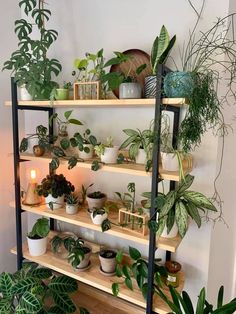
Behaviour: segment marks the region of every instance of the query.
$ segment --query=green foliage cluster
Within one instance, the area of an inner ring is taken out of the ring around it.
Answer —
[[[67,195],[74,191],[74,186],[68,181],[66,179],[63,174],[50,174],[52,175],[47,175],[42,181],[40,185],[38,185],[37,190],[38,195],[46,197],[50,194],[55,198],[64,194]]]
[[[20,313],[29,314],[36,313],[40,314],[61,313],[59,314],[75,313],[77,309],[75,305],[72,301],[69,295],[77,290],[77,281],[74,279],[63,275],[57,276],[53,275],[52,270],[42,267],[38,267],[38,265],[34,263],[24,262],[22,269],[13,274],[3,272],[0,276],[0,312],[6,314]],[[81,314],[84,309],[80,308]]]
[[[37,238],[44,238],[49,234],[50,230],[49,223],[47,218],[39,218],[33,226],[33,227],[30,233],[29,231],[28,237],[32,239]]]
[[[24,9],[25,15],[33,22],[29,22],[25,19],[15,20],[15,32],[19,41],[18,45],[19,49],[13,52],[9,60],[4,63],[3,70],[10,70],[15,77],[15,80],[19,86],[25,85],[26,88],[33,98],[34,99],[49,99],[52,89],[59,85],[51,79],[53,75],[57,76],[60,72],[62,68],[60,62],[56,59],[50,59],[46,56],[48,50],[57,38],[58,34],[55,30],[45,28],[45,21],[48,22],[51,15],[51,11],[44,8],[44,0],[19,0],[19,6]],[[36,27],[39,35],[38,38],[33,35],[33,31]]]
[[[65,196],[66,202],[68,205],[74,205],[79,204],[79,200],[78,195],[75,194],[75,193],[71,193]]]
[[[94,146],[95,146],[98,144],[97,140],[95,136],[91,134],[91,130],[90,129],[86,129],[83,134],[76,132],[72,138],[70,138],[70,143],[72,147],[78,147],[81,152],[84,151],[85,153],[89,153],[90,152],[90,148],[87,146],[85,145],[90,144]]]

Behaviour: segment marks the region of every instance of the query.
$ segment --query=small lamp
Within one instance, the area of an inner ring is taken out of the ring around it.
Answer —
[[[31,170],[30,172],[31,180],[28,186],[26,193],[25,198],[23,203],[26,205],[37,205],[41,203],[41,199],[39,195],[36,192],[37,183],[36,180],[36,170]]]

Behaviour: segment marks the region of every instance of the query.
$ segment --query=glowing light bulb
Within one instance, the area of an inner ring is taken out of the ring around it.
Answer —
[[[36,183],[36,169],[35,171],[34,169],[30,171],[31,181],[32,183]]]

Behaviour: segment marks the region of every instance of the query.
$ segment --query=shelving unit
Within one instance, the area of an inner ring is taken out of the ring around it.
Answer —
[[[14,159],[15,195],[15,202],[10,204],[16,208],[16,223],[17,247],[12,252],[17,254],[17,266],[21,269],[23,258],[28,259],[72,277],[89,286],[92,286],[105,292],[111,294],[111,290],[112,278],[106,278],[100,274],[97,259],[93,258],[91,267],[88,271],[81,273],[74,272],[71,266],[65,261],[58,259],[49,249],[45,255],[37,257],[30,256],[26,245],[22,243],[22,237],[21,216],[23,212],[29,212],[45,216],[50,218],[50,224],[52,231],[54,228],[54,220],[58,220],[82,227],[92,230],[101,231],[100,228],[92,224],[85,210],[81,210],[77,216],[66,215],[64,209],[51,211],[43,205],[37,207],[22,205],[20,191],[20,162],[25,161],[37,161],[49,163],[52,160],[50,156],[42,157],[38,157],[28,154],[19,154],[18,110],[36,110],[48,112],[49,116],[53,114],[55,108],[77,108],[81,107],[90,108],[109,107],[121,108],[127,107],[136,108],[155,107],[154,133],[159,135],[161,122],[161,111],[166,110],[174,113],[173,126],[173,132],[175,135],[173,139],[173,147],[176,147],[176,136],[178,131],[179,123],[180,108],[188,103],[186,99],[172,99],[162,98],[161,92],[161,80],[158,80],[159,84],[156,99],[133,99],[129,100],[119,99],[97,100],[54,101],[52,106],[50,101],[18,101],[16,85],[12,77],[12,102],[9,101],[4,104],[12,107],[13,131]],[[112,229],[107,232],[107,235],[112,235],[124,239],[128,239],[135,242],[149,246],[148,271],[148,288],[147,301],[144,300],[138,288],[133,292],[124,287],[119,295],[120,298],[146,309],[146,314],[157,313],[168,313],[170,310],[166,304],[155,296],[153,297],[152,286],[153,288],[154,260],[156,248],[166,250],[166,259],[171,259],[171,252],[175,252],[181,241],[179,236],[173,239],[165,239],[161,238],[156,242],[156,235],[151,229],[146,237],[135,235],[128,230],[112,226]],[[149,176],[152,180],[152,195],[150,215],[151,220],[156,220],[155,208],[154,201],[158,193],[158,185],[159,179],[170,180],[170,189],[173,189],[180,178],[178,173],[171,173],[162,171],[159,161],[159,148],[160,144],[158,139],[153,146],[153,158],[152,173],[146,173],[144,166],[132,164],[110,165],[104,165],[100,171],[106,171],[134,176]],[[163,78],[168,69],[163,66],[159,66],[157,76]],[[78,167],[90,169],[92,162],[79,162],[76,167]],[[184,277],[182,273],[179,290],[183,289]],[[185,173],[191,172],[191,168],[184,164],[184,169]],[[53,135],[53,126],[49,126],[49,134]],[[67,161],[62,160],[62,164]]]

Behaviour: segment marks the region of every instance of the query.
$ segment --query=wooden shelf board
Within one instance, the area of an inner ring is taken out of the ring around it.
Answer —
[[[112,290],[111,289],[112,283],[121,281],[120,279],[114,276],[110,277],[107,277],[101,274],[99,271],[100,264],[97,256],[93,254],[91,257],[91,267],[87,270],[83,272],[76,272],[66,260],[60,259],[54,254],[53,254],[49,248],[45,254],[37,257],[34,257],[29,254],[27,243],[23,243],[23,257],[29,260],[37,263],[45,267],[51,268],[53,270],[71,277],[83,283],[103,291],[107,293],[112,294]],[[132,291],[122,285],[120,289],[119,298],[132,303],[145,309],[146,304],[144,299],[138,287],[134,286],[134,290]],[[154,298],[154,311],[161,314],[169,313],[170,309],[168,307],[160,298],[155,295]],[[181,272],[180,279],[180,285],[178,289],[179,291],[183,289],[184,281],[184,276]],[[16,250],[15,248],[10,251],[16,255]],[[165,290],[166,294],[169,295],[169,291]]]
[[[101,227],[93,224],[89,215],[87,212],[87,207],[81,208],[78,213],[74,215],[70,215],[65,212],[65,208],[57,209],[54,210],[48,209],[46,205],[36,206],[22,205],[21,208],[26,211],[34,214],[41,215],[45,217],[51,218],[81,227],[100,232],[102,232]],[[143,236],[141,233],[140,235],[129,230],[115,225],[112,225],[111,229],[105,232],[108,234],[124,239],[128,240],[144,245],[149,245],[149,235]],[[177,249],[181,242],[181,238],[178,234],[175,238],[164,238],[160,237],[157,241],[157,248],[165,250],[175,253]],[[118,224],[118,212],[110,211],[109,215],[109,219],[113,222]],[[10,203],[10,207],[15,207],[15,203],[14,202]]]
[[[52,105],[50,101],[19,101],[19,106],[30,106],[51,107],[55,108],[78,107],[149,107],[155,105],[155,99],[148,99],[142,98],[144,99],[117,99],[95,100],[74,100],[54,101]],[[162,98],[162,105],[169,105],[173,106],[180,107],[187,104],[187,100],[184,98]],[[4,106],[11,106],[11,101],[6,101]]]
[[[140,164],[126,163],[122,163],[124,164],[112,164],[102,165],[100,169],[97,171],[102,171],[116,173],[121,173],[131,175],[149,177],[151,178],[151,172],[146,172],[145,170],[145,166]],[[161,165],[160,166],[160,178],[166,180],[170,180],[178,182],[179,180],[179,172],[177,171],[172,172],[168,171],[163,171]],[[43,161],[49,163],[50,163],[52,157],[48,156],[37,157],[31,154],[25,153],[24,153],[20,155],[20,159],[31,161]],[[76,166],[77,167],[88,169],[91,169],[91,165],[92,161],[87,161],[83,162],[78,162]],[[188,173],[193,169],[191,168],[187,168],[187,162],[183,164],[184,173],[186,174]],[[60,163],[66,165],[68,161],[64,160],[60,160]]]

